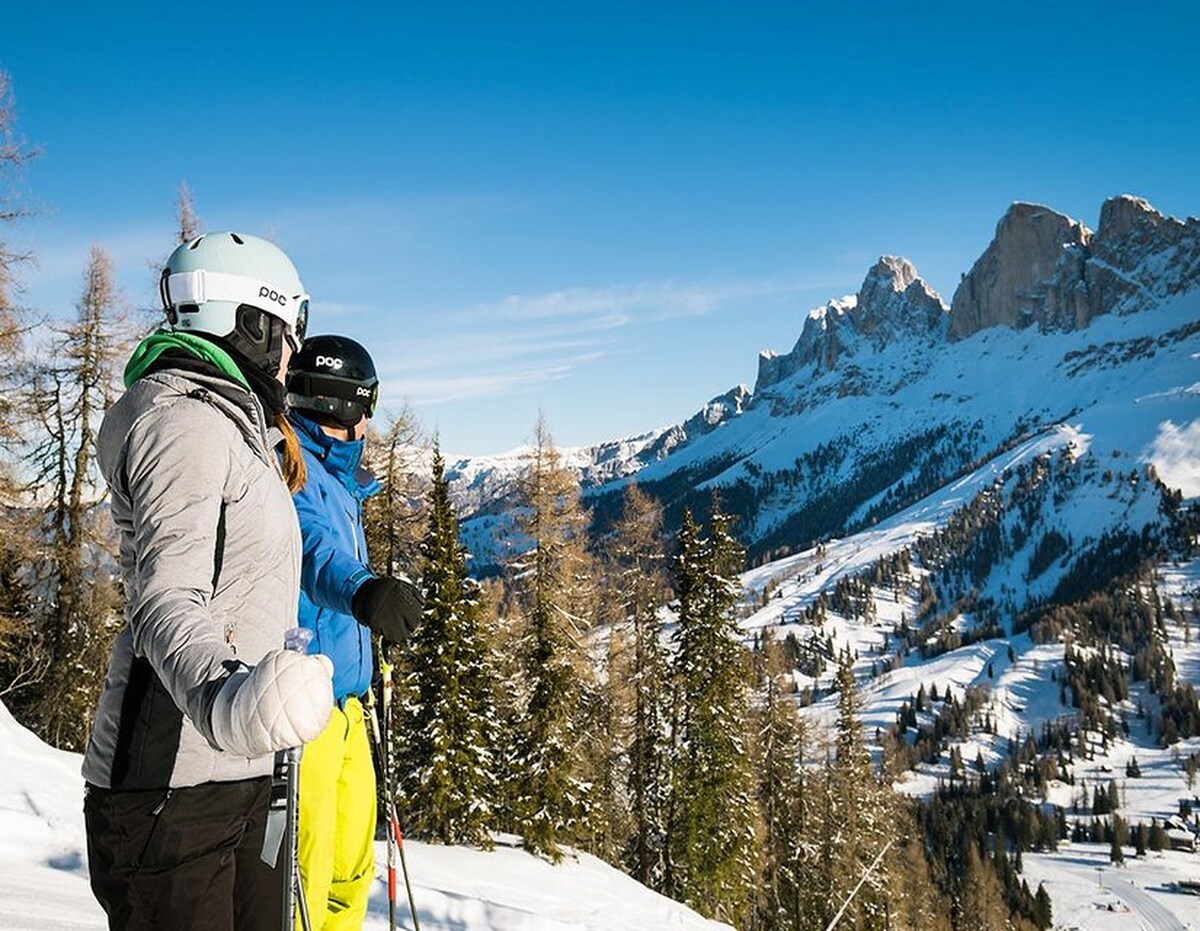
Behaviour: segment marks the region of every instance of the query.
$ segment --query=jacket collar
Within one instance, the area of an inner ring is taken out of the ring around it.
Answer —
[[[364,447],[364,440],[342,440],[330,436],[323,431],[318,423],[293,410],[287,416],[295,428],[302,447],[321,462],[327,471],[353,494],[361,499],[371,496],[381,490],[381,486],[375,476],[361,464]]]
[[[278,427],[268,422],[261,404],[253,392],[232,381],[222,373],[165,366],[136,379],[136,383],[152,383],[164,386],[179,394],[207,402],[233,422],[256,454],[265,461],[278,466],[272,450],[284,439]]]
[[[222,348],[203,337],[188,333],[164,331],[159,331],[141,340],[127,364],[124,374],[125,386],[129,387],[146,374],[162,354],[169,351],[184,351],[195,358],[208,363],[232,380],[247,388],[251,387],[247,379],[233,358]]]

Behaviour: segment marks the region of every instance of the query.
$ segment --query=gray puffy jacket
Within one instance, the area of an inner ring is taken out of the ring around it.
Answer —
[[[273,755],[249,758],[215,748],[211,718],[214,699],[230,673],[242,663],[253,665],[267,652],[281,647],[285,630],[296,625],[301,545],[295,510],[274,454],[280,431],[266,424],[262,406],[248,390],[218,376],[165,367],[136,381],[106,415],[98,438],[98,459],[111,493],[111,510],[120,538],[120,561],[126,597],[125,626],[117,638],[83,764],[84,779],[96,786],[134,789],[188,786],[210,781],[229,781],[270,773]]]

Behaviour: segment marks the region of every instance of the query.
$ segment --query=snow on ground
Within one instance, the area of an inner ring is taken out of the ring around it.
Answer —
[[[702,918],[686,907],[656,894],[595,858],[582,853],[555,866],[504,843],[491,852],[408,842],[405,849],[421,926],[428,931],[638,931],[661,928],[676,931],[712,931],[728,927]],[[0,744],[6,748],[0,760],[0,931],[102,931],[106,926],[104,914],[93,898],[88,885],[79,755],[54,750],[20,726],[0,703]],[[364,929],[379,931],[388,927],[388,905],[384,880],[385,844],[378,843],[376,860],[380,870]],[[400,882],[399,925],[412,928],[403,886]]]

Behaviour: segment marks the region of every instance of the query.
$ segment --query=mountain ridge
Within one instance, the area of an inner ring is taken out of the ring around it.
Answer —
[[[718,396],[687,422],[635,438],[564,451],[564,460],[578,473],[601,534],[615,514],[621,491],[632,478],[664,504],[670,528],[686,507],[703,512],[714,490],[719,490],[727,508],[742,517],[737,531],[756,559],[877,520],[1038,429],[1122,407],[1124,423],[1172,402],[1141,400],[1129,388],[1144,383],[1146,398],[1173,392],[1182,425],[1200,414],[1187,391],[1194,365],[1186,351],[1200,317],[1200,220],[1165,217],[1142,199],[1123,194],[1104,202],[1098,232],[1044,206],[1017,202],[1000,218],[995,237],[963,279],[949,305],[920,277],[912,261],[884,255],[869,270],[859,291],[808,313],[794,347],[785,354],[762,352],[754,390],[740,387]],[[459,498],[467,534],[474,514],[500,515],[512,501],[506,492],[490,501]],[[487,537],[508,533],[501,518],[473,537],[471,547],[481,566],[500,558]],[[1112,447],[1135,457],[1156,438],[1154,428],[1123,425],[1120,432],[1137,434]],[[491,468],[484,458],[455,473],[480,475]],[[512,456],[492,474],[514,476],[520,459]]]

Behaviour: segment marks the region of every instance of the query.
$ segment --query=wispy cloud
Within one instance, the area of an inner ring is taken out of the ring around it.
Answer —
[[[536,386],[566,378],[580,360],[571,360],[570,362],[480,374],[436,376],[422,379],[400,377],[389,383],[392,387],[384,393],[383,406],[396,406],[396,401],[406,401],[416,405],[447,403],[481,397],[490,397],[517,394],[530,390]]]
[[[406,287],[393,257],[406,255],[404,244],[439,241],[463,223],[520,208],[501,198],[464,196],[403,202],[364,201],[291,207],[270,219],[296,257],[314,294],[315,326],[318,332],[345,332],[370,346],[389,396],[427,405],[526,393],[570,378],[580,367],[648,350],[660,335],[650,330],[657,324],[795,299],[798,312],[807,306],[800,297],[820,302],[825,294],[844,292],[847,282],[797,278],[685,279],[671,278],[570,287],[500,295],[490,299],[437,306],[437,281],[423,280],[425,308],[419,311],[402,306]],[[133,306],[154,302],[154,263],[163,259],[172,245],[169,223],[82,228],[76,220],[69,226],[52,216],[22,226],[38,261],[21,275],[29,286],[21,300],[53,314],[69,313],[78,295],[90,245],[101,241],[113,256],[126,298]],[[262,219],[241,227],[267,234]]]
[[[814,283],[786,282],[767,280],[709,283],[684,283],[668,280],[594,287],[575,287],[533,295],[509,295],[498,301],[460,312],[464,317],[484,314],[515,320],[534,320],[589,317],[608,320],[614,325],[638,322],[652,322],[681,317],[703,315],[731,301],[786,295],[811,290],[818,286]]]
[[[526,392],[548,382],[566,379],[579,367],[599,359],[633,352],[637,329],[677,318],[695,317],[758,301],[772,300],[844,287],[845,282],[757,280],[712,282],[652,281],[596,287],[574,287],[527,295],[515,294],[453,310],[423,322],[419,336],[389,339],[380,376],[414,403],[443,403]]]

